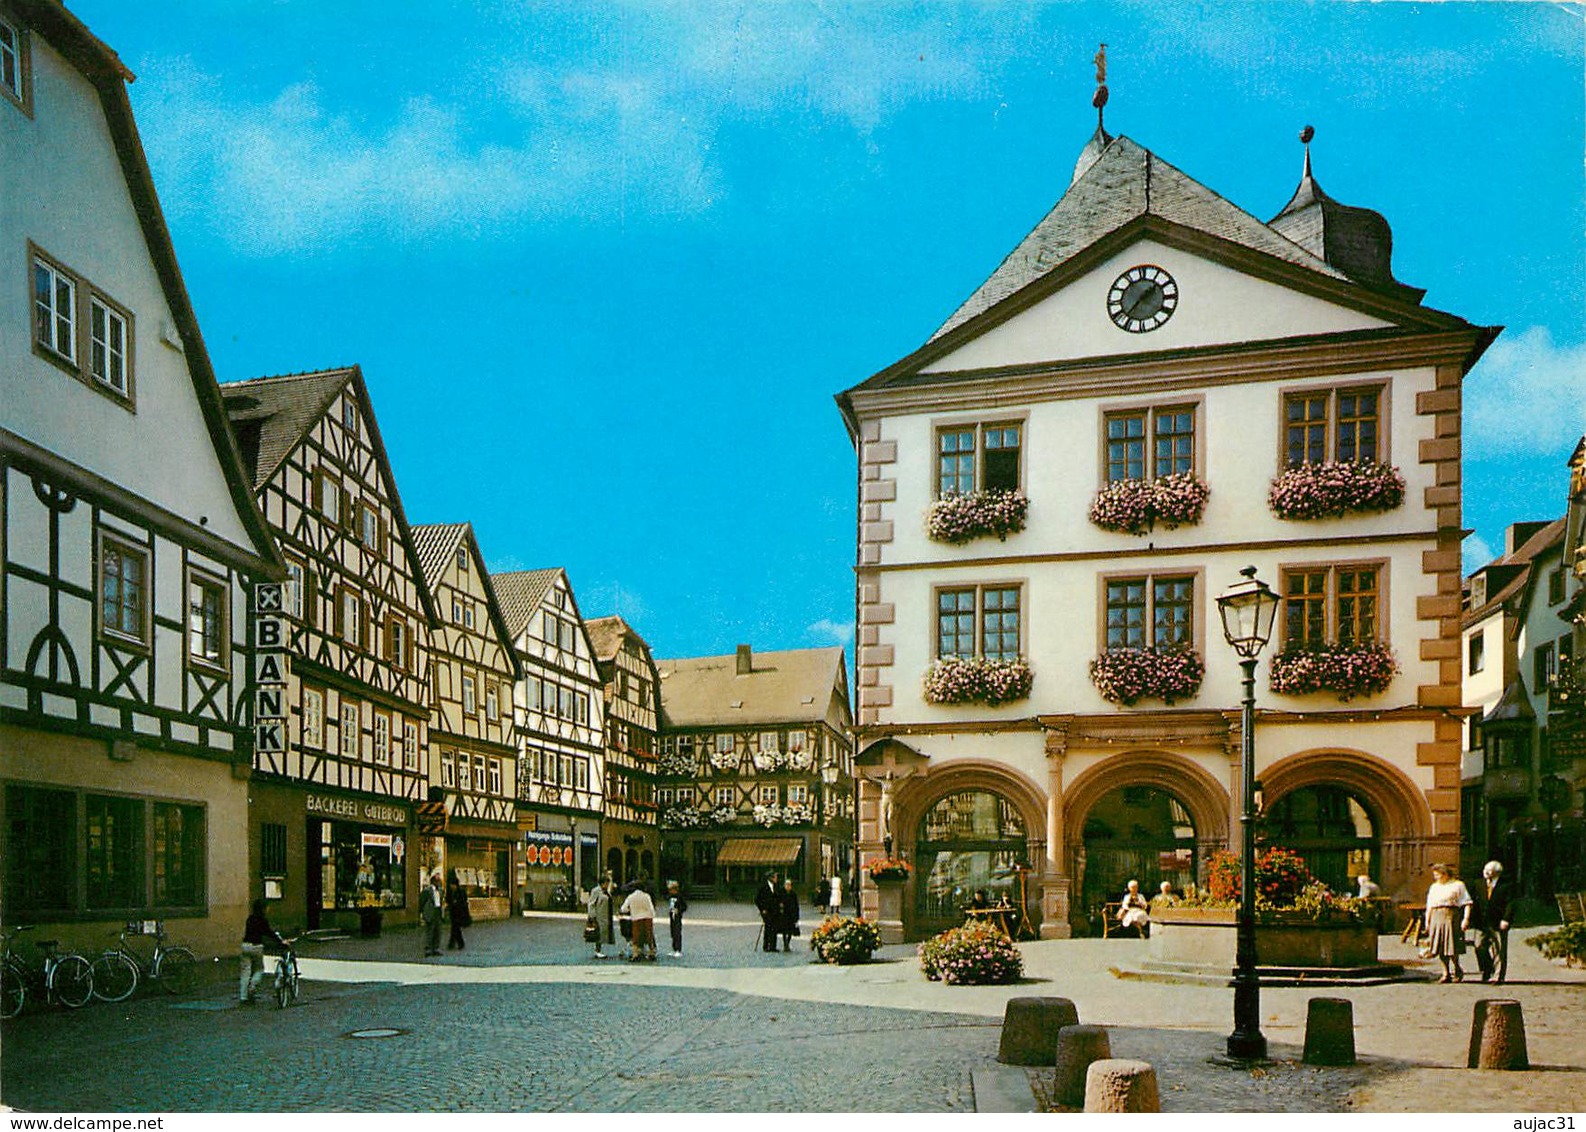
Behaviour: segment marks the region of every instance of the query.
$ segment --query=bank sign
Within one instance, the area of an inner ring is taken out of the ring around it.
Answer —
[[[269,756],[276,760],[285,753],[287,728],[286,679],[288,661],[286,649],[286,626],[284,618],[284,587],[283,583],[265,582],[254,585],[255,641],[254,672],[255,693],[254,712],[254,749],[256,755]]]

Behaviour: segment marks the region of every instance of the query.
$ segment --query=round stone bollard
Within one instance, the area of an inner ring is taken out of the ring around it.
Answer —
[[[1077,1024],[1064,1027],[1059,1031],[1055,1054],[1055,1071],[1053,1081],[1053,1098],[1063,1105],[1076,1107],[1084,1104],[1088,1069],[1093,1062],[1111,1059],[1110,1042],[1106,1029],[1098,1025]]]
[[[1521,1004],[1516,1000],[1482,999],[1475,1002],[1468,1054],[1468,1067],[1499,1070],[1528,1070],[1529,1062]]]
[[[1155,1113],[1161,1110],[1155,1069],[1147,1062],[1119,1059],[1105,1059],[1093,1062],[1087,1071],[1083,1110],[1087,1113]]]
[[[998,1061],[1009,1064],[1028,1066],[1053,1066],[1058,1034],[1063,1027],[1078,1024],[1077,1008],[1071,1000],[1059,997],[1015,997],[1007,1001],[1000,1036]]]
[[[1343,998],[1315,997],[1308,1000],[1308,1005],[1303,1060],[1305,1064],[1325,1066],[1352,1066],[1356,1061],[1351,1001]]]

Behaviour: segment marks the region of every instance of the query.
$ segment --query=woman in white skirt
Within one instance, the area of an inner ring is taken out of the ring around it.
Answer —
[[[841,875],[834,873],[830,880],[830,887],[826,912],[829,916],[837,916],[841,914],[842,904],[842,882]]]
[[[1444,971],[1439,983],[1460,982],[1464,978],[1458,957],[1463,949],[1463,933],[1469,929],[1473,903],[1472,898],[1464,883],[1455,877],[1451,865],[1436,862],[1431,867],[1433,881],[1429,887],[1426,900],[1426,927],[1428,935],[1427,949],[1440,960]]]

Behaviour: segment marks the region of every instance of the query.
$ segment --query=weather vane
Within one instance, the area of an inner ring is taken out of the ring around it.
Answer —
[[[1309,176],[1311,172],[1310,144],[1315,135],[1314,127],[1308,124],[1302,128],[1298,139],[1305,145],[1304,166],[1304,175]]]
[[[1103,42],[1093,60],[1096,68],[1096,76],[1097,88],[1093,98],[1093,106],[1098,110],[1098,129],[1102,126],[1103,111],[1108,99],[1108,89],[1106,85],[1106,46]]]

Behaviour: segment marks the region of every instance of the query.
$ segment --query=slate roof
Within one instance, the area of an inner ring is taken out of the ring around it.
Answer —
[[[468,524],[464,523],[449,524],[422,524],[411,526],[414,544],[426,582],[433,591],[438,584],[445,566],[452,559],[468,532]]]
[[[1493,560],[1472,573],[1488,572],[1490,588],[1494,580],[1498,582],[1497,587],[1489,589],[1484,603],[1466,610],[1462,617],[1462,626],[1468,627],[1486,618],[1494,609],[1522,592],[1530,580],[1531,568],[1536,558],[1562,544],[1566,520],[1562,517],[1541,526],[1512,551]]]
[[[561,571],[561,567],[545,569],[492,574],[491,579],[509,634],[515,638],[523,632]]]
[[[1098,159],[1082,173],[1052,209],[976,291],[932,336],[933,341],[1043,276],[1112,231],[1147,213],[1346,282],[1349,277],[1125,136],[1117,136],[1108,143]]]
[[[254,491],[261,488],[354,374],[351,366],[333,369],[266,377],[227,383],[220,389],[246,464],[252,477]]]
[[[753,653],[751,674],[738,676],[736,655],[655,660],[661,680],[662,726],[679,727],[811,722],[825,720],[833,692],[840,687],[846,695],[844,653],[840,647]]]

